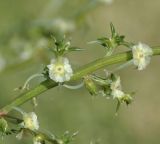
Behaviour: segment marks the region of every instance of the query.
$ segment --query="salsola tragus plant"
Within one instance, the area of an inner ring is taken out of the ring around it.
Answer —
[[[128,105],[132,102],[133,98],[134,92],[125,92],[122,87],[121,82],[120,76],[115,73],[121,69],[130,65],[134,65],[137,70],[140,71],[144,70],[149,64],[151,60],[152,56],[160,55],[160,47],[151,47],[141,42],[135,43],[126,41],[125,36],[118,34],[114,27],[114,26],[111,22],[110,26],[111,30],[111,37],[102,37],[88,43],[91,44],[96,44],[100,45],[104,48],[106,53],[100,58],[85,65],[77,69],[74,69],[70,61],[67,57],[67,54],[76,51],[81,51],[85,49],[74,46],[72,46],[70,41],[65,37],[60,40],[58,40],[52,36],[53,44],[50,48],[50,53],[52,53],[52,58],[48,64],[47,63],[43,70],[40,74],[35,74],[28,78],[24,85],[18,89],[26,91],[1,109],[0,110],[0,130],[2,137],[8,135],[15,134],[18,139],[21,139],[26,133],[31,135],[33,138],[33,144],[43,144],[47,141],[54,144],[67,144],[71,142],[77,134],[76,131],[73,135],[68,132],[61,136],[56,136],[51,133],[46,133],[40,130],[40,125],[37,116],[35,112],[30,112],[28,113],[21,109],[19,106],[30,100],[33,100],[36,106],[36,97],[40,96],[40,94],[54,87],[63,86],[71,90],[75,90],[80,88],[85,87],[88,92],[92,95],[103,96],[107,98],[112,99],[117,101],[116,114],[123,103]],[[42,77],[47,80],[43,81],[34,88],[29,88],[29,84],[32,79],[38,77]],[[124,52],[115,54],[114,53],[119,46],[126,47],[128,50]],[[117,67],[111,71],[107,71],[107,66],[113,65],[117,64]],[[105,78],[95,73],[97,70],[102,70],[105,74]],[[19,112],[22,116],[19,118],[12,115],[12,111]],[[72,82],[78,80],[80,82],[76,85],[71,85]],[[9,125],[13,123],[14,127]]]

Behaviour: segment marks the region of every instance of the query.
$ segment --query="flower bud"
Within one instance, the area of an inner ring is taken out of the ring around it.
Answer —
[[[33,144],[45,144],[45,141],[42,135],[36,135],[33,139]]]
[[[0,118],[0,131],[2,134],[6,133],[8,127],[8,123],[7,122],[4,118]]]
[[[131,104],[131,103],[133,99],[130,94],[125,94],[123,98],[122,97],[122,101],[126,103],[127,105]]]
[[[98,92],[96,84],[94,82],[90,76],[85,76],[84,78],[84,82],[85,86],[91,95],[97,95]]]

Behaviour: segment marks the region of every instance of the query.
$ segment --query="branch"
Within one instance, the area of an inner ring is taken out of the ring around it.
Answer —
[[[73,81],[81,79],[84,76],[91,73],[108,66],[111,65],[122,63],[123,63],[132,59],[132,52],[130,51],[126,52],[125,52],[108,57],[104,57],[96,60],[87,64],[76,70],[70,81]],[[2,108],[1,111],[1,112],[6,113],[10,112],[13,108],[19,106],[35,97],[36,97],[48,90],[54,87],[58,86],[58,84],[51,80],[46,80],[42,82],[39,85],[27,92],[23,94],[22,94],[15,99],[7,105]],[[153,55],[160,55],[160,47],[154,47],[153,50]]]
[[[25,128],[23,129],[25,130],[31,134],[32,135],[37,135],[41,136],[44,140],[49,142],[53,144],[60,144],[61,140],[54,136],[54,137],[44,132],[37,130],[38,131],[33,131],[29,129]],[[13,124],[16,124],[17,125],[21,123],[22,121],[23,123],[23,120],[13,116],[7,115],[3,115],[5,116],[1,116],[3,117],[9,122]]]

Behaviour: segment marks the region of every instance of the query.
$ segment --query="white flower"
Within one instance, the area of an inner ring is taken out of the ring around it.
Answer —
[[[121,81],[119,76],[118,76],[115,81],[114,80],[111,84],[111,89],[112,91],[117,90],[121,90]]]
[[[147,45],[142,43],[138,43],[140,44],[135,45],[132,47],[133,59],[134,65],[136,65],[138,69],[138,70],[142,70],[146,68],[146,66],[150,63],[151,57],[153,53],[152,49]]]
[[[15,107],[14,108],[14,109],[22,114],[23,118],[23,122],[18,125],[22,128],[28,129],[32,131],[35,131],[39,129],[39,121],[38,123],[37,115],[33,112],[27,113],[20,109],[21,108]],[[16,135],[16,138],[20,140],[21,139],[22,139],[24,131],[23,129]]]
[[[120,98],[124,97],[124,95],[125,95],[123,91],[116,89],[117,90],[113,90],[111,94],[115,100],[115,98],[122,99]]]
[[[29,112],[31,113],[23,113],[23,121],[22,125],[23,127],[34,131],[34,130],[38,130],[39,128],[39,123],[37,119],[37,115],[33,112]]]
[[[23,115],[23,121],[20,125],[20,127],[28,129],[34,131],[39,129],[39,123],[37,119],[37,116],[34,112],[26,113],[21,110],[18,109],[18,111],[20,111]],[[20,140],[22,139],[24,132],[22,129],[16,136],[17,139]]]
[[[117,76],[115,80],[112,82],[110,87],[112,91],[111,94],[115,100],[115,98],[121,99],[119,98],[121,98],[125,95],[123,91],[122,90],[120,76]]]
[[[49,75],[50,79],[54,80],[56,82],[60,82],[69,81],[72,75],[73,75],[73,71],[70,64],[69,65],[69,60],[67,58],[61,57],[57,59],[52,59],[51,64],[47,66],[49,70]]]

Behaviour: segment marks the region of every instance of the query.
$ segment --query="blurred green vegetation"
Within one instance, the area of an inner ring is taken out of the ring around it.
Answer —
[[[147,43],[152,46],[160,44],[159,36],[160,37],[159,29],[160,21],[159,17],[160,13],[160,0],[151,1],[141,0],[116,0],[111,4],[93,4],[93,0],[33,0],[0,0],[0,55],[6,58],[9,65],[8,69],[0,74],[0,106],[3,106],[18,95],[20,93],[14,91],[15,88],[22,85],[29,76],[42,70],[43,65],[47,63],[50,56],[48,49],[51,43],[50,35],[61,37],[64,32],[71,40],[72,44],[87,49],[82,52],[70,54],[69,57],[75,67],[82,65],[104,55],[103,48],[95,45],[88,45],[87,42],[110,33],[109,28],[109,23],[113,22],[118,32],[125,35],[129,41],[137,42],[141,41]],[[125,69],[119,72],[121,77],[124,89],[131,91],[136,91],[134,103],[128,107],[122,106],[118,116],[114,116],[116,103],[101,97],[92,98],[84,88],[74,91],[59,87],[51,90],[41,95],[38,99],[38,106],[36,109],[42,130],[51,132],[57,135],[61,135],[67,130],[71,132],[79,131],[79,134],[73,143],[80,144],[90,144],[90,141],[96,142],[97,140],[101,144],[152,144],[150,143],[159,144],[160,140],[160,118],[159,114],[160,110],[159,84],[160,86],[159,75],[160,71],[159,64],[159,58],[155,57],[145,71],[140,72],[131,67]],[[61,31],[62,29],[56,26],[52,27],[56,19],[60,20],[63,19],[75,24],[68,31]],[[18,141],[13,135],[5,138],[0,143],[24,144],[31,143],[31,138],[24,138],[23,141]],[[33,55],[26,59],[20,59],[19,52],[23,52],[24,48],[34,50]],[[32,111],[33,107],[30,102],[21,106],[27,111]],[[36,85],[39,81],[33,81],[32,86]],[[40,46],[40,40],[44,40]]]

